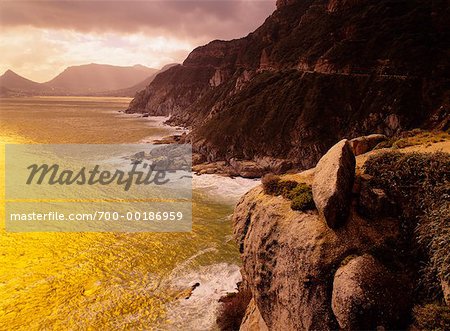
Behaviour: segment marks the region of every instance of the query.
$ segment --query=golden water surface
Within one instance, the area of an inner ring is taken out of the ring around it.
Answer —
[[[189,273],[202,266],[213,265],[220,262],[237,263],[238,256],[235,244],[228,239],[231,232],[228,216],[232,211],[231,204],[214,200],[200,190],[194,190],[193,215],[193,231],[189,233],[134,233],[6,233],[4,226],[4,144],[16,143],[135,143],[149,136],[157,137],[166,134],[168,129],[152,126],[148,119],[129,117],[119,114],[118,110],[126,108],[130,99],[112,98],[86,98],[38,97],[32,98],[0,99],[0,138],[1,144],[0,181],[1,185],[0,258],[0,330],[108,330],[171,329],[172,322],[167,315],[167,306],[179,297],[181,289],[172,287],[171,279],[182,273]]]

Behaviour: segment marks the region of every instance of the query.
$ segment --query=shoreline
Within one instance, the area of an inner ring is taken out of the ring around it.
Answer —
[[[287,159],[275,158],[266,156],[252,160],[241,160],[233,158],[228,161],[224,160],[214,161],[207,161],[205,156],[197,152],[193,152],[192,157],[192,172],[196,175],[215,175],[228,178],[260,179],[267,173],[283,174],[294,173],[305,170],[293,167],[292,162]],[[124,110],[119,110],[120,117],[138,118],[147,119],[151,124],[155,124],[154,128],[159,128],[167,130],[167,134],[156,136],[148,136],[138,141],[138,143],[147,144],[180,144],[185,142],[190,130],[186,127],[172,125],[168,122],[171,116],[153,116],[146,113],[128,113]]]
[[[199,153],[193,153],[193,161],[192,172],[196,175],[193,180],[194,188],[200,188],[208,191],[215,190],[214,196],[218,196],[229,200],[230,196],[235,200],[234,203],[244,194],[249,190],[260,183],[259,178],[262,176],[241,176],[235,171],[233,171],[231,166],[221,168],[225,161],[213,162],[208,162],[199,164],[195,164],[194,159]],[[179,139],[189,132],[188,128],[166,124],[170,116],[143,116],[139,113],[126,113],[123,111],[117,111],[122,116],[132,118],[143,118],[149,121],[147,124],[153,128],[160,128],[169,130],[171,134],[159,136],[148,136],[140,140],[137,144],[176,144],[180,143]],[[206,171],[212,167],[216,171]],[[228,187],[233,189],[227,190]],[[220,185],[216,186],[217,182]]]
[[[252,160],[241,160],[233,157],[229,160],[207,161],[206,156],[200,153],[192,151],[192,172],[196,175],[215,175],[230,178],[260,179],[265,175],[270,173],[278,175],[288,175],[306,171],[315,167],[300,168],[288,159],[269,157],[270,156],[257,157]],[[430,131],[417,129],[402,131],[395,135],[389,136],[382,134],[373,133],[368,135],[348,138],[352,147],[356,155],[366,154],[372,150],[397,148],[401,149],[414,146],[418,144],[414,139],[415,135],[427,141],[427,148],[436,143],[434,135],[446,135],[446,131]],[[158,144],[179,144],[184,142],[189,129],[178,126],[173,126],[167,123],[171,116],[140,116],[150,118],[162,118],[159,123],[166,128],[174,128],[170,134],[159,139],[154,139],[149,143]],[[441,137],[438,139],[448,140],[448,137],[445,138]],[[405,141],[407,146],[401,146],[405,144]]]
[[[147,304],[155,310],[154,314],[159,316],[176,315],[184,311],[184,320],[180,320],[178,324],[201,325],[214,327],[221,296],[235,291],[241,278],[239,273],[240,261],[236,246],[231,237],[230,219],[234,203],[247,191],[260,183],[258,181],[212,175],[193,176],[194,203],[196,208],[194,233],[188,235],[156,234],[111,235],[107,234],[62,234],[61,237],[68,238],[74,249],[83,248],[85,243],[90,248],[91,240],[99,245],[100,249],[85,258],[86,266],[94,266],[97,261],[109,247],[108,240],[115,243],[119,240],[118,253],[131,252],[137,266],[130,270],[126,259],[118,259],[113,255],[104,254],[116,267],[111,272],[94,274],[95,282],[91,284],[88,279],[83,287],[82,294],[74,296],[73,301],[82,300],[86,296],[104,295],[110,288],[101,284],[111,281],[111,286],[118,290],[123,285],[138,293],[146,286],[153,286],[150,279],[143,279],[141,284],[134,283],[127,275],[120,284],[116,282],[116,270],[128,274],[145,269],[145,273],[153,275],[161,280],[161,286],[155,287],[156,295],[146,296]],[[112,136],[118,135],[114,131],[115,127],[133,130],[133,126],[140,128],[137,134],[130,135],[132,139],[120,140],[121,135],[114,139],[119,145],[121,141],[132,143],[150,141],[163,138],[169,134],[179,134],[181,130],[166,124],[167,117],[141,118],[141,114],[123,114],[107,105],[94,111],[94,121],[88,116],[90,112],[77,112],[96,129],[103,119],[108,125],[106,133]],[[23,247],[33,247],[33,254],[42,259],[40,265],[32,266],[31,270],[39,271],[43,268],[53,270],[47,266],[54,265],[62,274],[74,272],[75,276],[80,277],[70,260],[55,259],[45,255],[45,247],[41,247],[32,240],[31,236],[19,234]],[[67,240],[57,241],[58,237],[51,243],[60,250],[62,258],[72,253],[65,244]],[[27,255],[15,256],[12,250],[7,252],[6,258],[23,263],[29,262]],[[170,255],[171,251],[180,251],[174,261],[160,262],[160,256]],[[189,300],[184,296],[173,298],[173,293],[183,293],[197,283],[201,284],[191,291]],[[19,290],[17,296],[19,300],[26,302],[34,298]],[[44,303],[50,307],[61,307],[53,298],[45,298]],[[159,306],[152,306],[154,300],[158,299],[159,294],[165,299]],[[57,133],[47,139],[50,144],[60,139]],[[49,121],[58,121],[57,114],[47,113]],[[15,291],[13,282],[8,279],[5,286]],[[148,317],[133,309],[129,310],[143,319]],[[15,265],[12,270],[22,273],[21,265]],[[88,143],[96,136],[86,136],[83,142]],[[48,237],[41,234],[32,234],[33,238]],[[93,311],[94,307],[87,304],[86,311]],[[75,282],[67,289],[72,290],[79,282]],[[30,143],[29,138],[24,138],[22,143]],[[141,296],[136,293],[135,299],[140,300]],[[41,278],[37,277],[31,280],[38,282]],[[166,277],[166,269],[171,277]],[[46,289],[37,287],[45,293]],[[75,258],[73,263],[80,262]],[[6,235],[2,240],[10,238]],[[3,242],[8,249],[8,243]],[[58,283],[55,287],[60,290]]]
[[[132,118],[141,118],[147,121],[147,125],[154,128],[163,129],[167,130],[167,134],[162,135],[158,136],[147,136],[141,139],[136,143],[140,144],[169,144],[178,143],[179,139],[185,134],[189,133],[189,129],[184,127],[178,126],[173,126],[166,123],[169,120],[170,116],[149,116],[145,114],[139,113],[126,113],[123,109],[118,111],[114,111],[112,112],[119,115],[119,117]]]
[[[240,270],[240,264],[216,263],[198,268],[185,270],[178,275],[176,271],[183,268],[184,264],[189,264],[192,257],[171,271],[176,273],[169,282],[173,288],[177,289],[180,293],[174,301],[167,306],[167,313],[170,318],[172,327],[189,325],[193,328],[207,329],[214,328],[216,321],[220,314],[224,301],[230,294],[235,295],[239,294],[239,285],[242,281],[242,276]],[[217,171],[226,169],[217,167],[214,172],[202,171],[201,167],[212,168],[216,163],[193,164],[192,171],[195,175],[192,180],[192,189],[202,192],[206,197],[226,204],[233,205],[247,192],[260,184],[259,176],[247,178],[238,174],[230,168],[226,171]],[[119,110],[122,116],[134,118],[142,118],[148,120],[148,126],[167,129],[169,134],[158,137],[152,136],[141,139],[138,143],[147,144],[179,144],[189,132],[187,128],[169,125],[165,122],[171,117],[161,116],[146,116],[134,113],[129,114]],[[199,251],[194,257],[205,253],[205,251]],[[232,240],[230,234],[228,240]]]

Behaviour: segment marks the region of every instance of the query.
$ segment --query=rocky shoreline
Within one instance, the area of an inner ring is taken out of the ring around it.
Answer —
[[[192,156],[192,170],[196,175],[209,174],[215,174],[230,177],[240,177],[252,179],[261,177],[268,173],[280,174],[291,173],[296,173],[305,169],[296,168],[292,162],[288,159],[280,159],[267,156],[262,157],[255,160],[240,160],[236,158],[232,158],[228,160],[218,161],[208,161],[206,157],[202,154],[194,152]],[[358,137],[349,141],[350,145],[356,155],[364,154],[373,149],[378,145],[388,140],[387,136],[380,134],[372,134],[372,135]],[[183,133],[166,136],[152,141],[153,144],[181,144],[189,142],[187,132],[183,131]]]

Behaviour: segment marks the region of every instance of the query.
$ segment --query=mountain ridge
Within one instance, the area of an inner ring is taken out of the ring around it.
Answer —
[[[117,66],[101,64],[91,64],[76,66],[71,66],[67,68],[61,73],[54,78],[42,84],[50,88],[73,91],[77,93],[86,91],[91,92],[98,92],[110,90],[115,90],[136,84],[158,71],[157,69],[133,66]]]
[[[41,83],[35,82],[16,73],[10,69],[6,70],[4,74],[0,76],[0,85],[3,91],[2,95],[63,95],[91,95],[114,96],[119,93],[122,96],[133,96],[140,88],[144,88],[160,71],[167,69],[165,65],[161,70],[146,67],[141,65],[125,66],[118,66],[92,63],[90,64],[75,66],[69,66],[62,72],[49,81]]]
[[[138,92],[146,88],[155,78],[158,74],[165,71],[169,69],[173,66],[178,65],[177,63],[172,63],[170,64],[164,65],[162,68],[143,80],[133,86],[122,89],[96,93],[96,95],[113,96],[133,96]]]
[[[268,158],[275,161],[281,159],[292,161],[292,167],[302,169],[312,167],[327,149],[343,137],[349,138],[372,133],[394,134],[399,131],[422,126],[439,126],[449,115],[449,62],[447,57],[449,37],[445,16],[449,11],[448,5],[441,1],[414,0],[406,1],[330,0],[278,1],[277,8],[258,29],[242,38],[228,41],[213,41],[194,50],[182,64],[161,74],[131,102],[127,112],[144,112],[153,115],[171,115],[170,123],[193,128],[186,141],[192,142],[194,151],[200,154],[199,160],[229,162],[233,159],[251,160],[261,166],[261,159]]]

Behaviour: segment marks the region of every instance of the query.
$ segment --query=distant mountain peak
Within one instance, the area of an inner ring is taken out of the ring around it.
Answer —
[[[118,66],[107,64],[90,63],[90,64],[79,65],[69,67],[53,79],[45,83],[46,86],[70,93],[81,94],[86,93],[90,94],[99,92],[112,91],[130,87],[142,81],[156,72],[158,69],[149,68],[142,65],[126,66]]]
[[[2,82],[7,79],[22,80],[35,83],[36,84],[40,84],[35,82],[34,82],[18,74],[10,69],[9,69],[5,71],[3,75],[0,76],[0,78],[3,80],[0,82],[4,83]]]
[[[1,77],[15,76],[19,76],[20,78],[20,75],[19,75],[10,69],[7,69]]]
[[[107,68],[130,68],[137,69],[152,70],[156,70],[156,69],[145,66],[141,64],[129,65],[116,65],[112,64],[96,63],[91,63],[87,64],[73,65],[66,68],[66,69],[73,68],[84,68],[88,67]]]
[[[0,76],[0,86],[8,89],[20,91],[32,91],[34,92],[40,90],[41,87],[39,83],[33,81],[21,76],[10,69],[7,69],[4,74]]]

